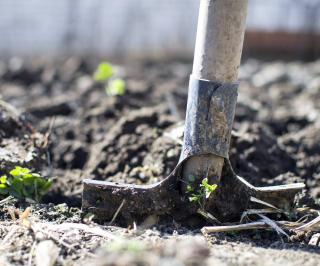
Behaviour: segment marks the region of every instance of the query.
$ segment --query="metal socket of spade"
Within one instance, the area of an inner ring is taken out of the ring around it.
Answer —
[[[181,170],[184,164],[190,157],[208,154],[213,154],[224,158],[224,166],[221,177],[217,182],[218,188],[207,201],[205,209],[221,221],[228,221],[239,217],[246,209],[259,207],[249,199],[254,197],[282,209],[288,210],[292,207],[296,193],[304,189],[304,184],[300,183],[288,185],[264,187],[254,187],[243,179],[235,174],[228,159],[228,153],[231,133],[237,97],[237,84],[220,83],[202,80],[191,77],[190,80],[183,147],[180,159],[175,169],[168,177],[157,183],[149,185],[132,185],[85,179],[83,182],[82,211],[93,213],[99,221],[110,221],[114,215],[118,211],[117,217],[122,223],[134,221],[141,221],[151,215],[163,216],[168,215],[182,219],[196,213],[195,205],[191,204],[183,187],[181,175]],[[207,123],[212,123],[215,130],[208,130]],[[200,180],[204,177],[195,177]]]

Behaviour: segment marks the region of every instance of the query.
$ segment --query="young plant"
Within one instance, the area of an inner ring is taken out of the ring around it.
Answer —
[[[12,170],[10,171],[8,176],[4,175],[0,177],[0,194],[4,196],[10,195],[19,199],[23,199],[27,198],[32,199],[38,202],[41,200],[42,196],[46,194],[50,188],[52,183],[50,179],[48,180],[42,177],[38,173],[33,173],[27,168],[17,166]]]
[[[124,80],[120,78],[114,77],[116,72],[115,71],[111,64],[107,62],[104,62],[99,64],[94,74],[94,79],[95,81],[105,83],[105,89],[107,94],[111,96],[120,96],[124,95],[126,87],[126,84]]]
[[[94,74],[94,80],[98,82],[104,82],[110,78],[114,75],[114,71],[112,66],[110,63],[106,62],[103,62],[99,64]]]
[[[124,95],[125,91],[125,81],[121,79],[115,79],[110,81],[108,86],[106,88],[106,92],[108,95],[115,96],[120,95]]]
[[[194,202],[198,203],[201,209],[203,209],[205,199],[209,198],[211,194],[212,193],[216,190],[217,186],[217,184],[214,184],[210,185],[207,178],[204,178],[198,188],[195,188],[194,182],[196,178],[192,177],[190,178],[189,179],[190,183],[187,186],[187,193],[190,195],[189,200],[190,202]]]

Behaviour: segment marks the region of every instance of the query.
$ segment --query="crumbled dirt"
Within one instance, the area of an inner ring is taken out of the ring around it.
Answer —
[[[12,108],[2,103],[0,115],[0,174],[7,172],[15,165],[24,165],[53,178],[53,187],[41,205],[11,201],[0,204],[0,247],[0,265],[26,265],[35,263],[34,251],[42,240],[50,239],[60,248],[57,265],[268,265],[317,265],[320,258],[318,247],[308,245],[311,235],[300,235],[282,241],[276,233],[258,231],[236,234],[217,234],[203,238],[199,230],[186,229],[174,220],[171,224],[160,225],[151,220],[135,228],[128,229],[104,225],[94,225],[122,239],[115,240],[71,226],[85,221],[92,227],[89,216],[81,220],[80,213],[82,180],[86,178],[138,184],[150,184],[162,179],[171,172],[179,158],[181,146],[176,140],[165,137],[166,132],[184,119],[186,106],[188,78],[192,64],[183,62],[137,62],[120,67],[118,71],[126,79],[127,89],[124,96],[107,96],[103,85],[92,81],[92,74],[97,63],[75,58],[53,62],[38,60],[26,62],[16,58],[6,62],[1,62],[0,81],[1,101],[9,103]],[[296,62],[288,63],[280,62],[270,63],[248,60],[242,66],[240,76],[242,80],[240,88],[230,152],[230,158],[235,171],[254,185],[273,185],[304,181],[312,198],[305,196],[300,199],[307,205],[314,204],[320,197],[320,100],[320,61],[309,63]],[[12,210],[19,209],[21,213],[29,205],[33,209],[27,219],[32,224],[26,226],[22,219],[12,220]],[[66,223],[73,228],[68,231],[53,226]],[[37,225],[51,234],[40,233],[33,227]]]
[[[16,165],[39,169],[43,163],[44,156],[48,143],[48,137],[37,132],[22,114],[18,113],[14,107],[0,99],[0,170],[1,174],[5,174]]]

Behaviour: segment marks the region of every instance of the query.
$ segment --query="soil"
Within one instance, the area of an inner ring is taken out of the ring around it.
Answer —
[[[175,138],[170,138],[165,134],[179,123],[183,125],[187,96],[188,75],[191,71],[191,62],[135,62],[118,66],[118,72],[126,81],[127,88],[124,96],[108,96],[105,92],[104,85],[93,81],[92,76],[98,61],[74,57],[53,62],[37,59],[26,61],[16,58],[0,62],[0,174],[8,173],[15,165],[27,166],[53,179],[53,187],[41,204],[11,200],[0,204],[0,237],[0,265],[33,265],[36,261],[36,253],[40,244],[49,238],[58,249],[57,265],[262,265],[318,265],[320,260],[320,247],[308,245],[311,234],[292,237],[291,241],[279,238],[276,233],[268,231],[258,231],[234,234],[216,234],[204,237],[198,228],[188,228],[176,221],[160,225],[150,217],[145,223],[127,228],[94,224],[89,217],[81,217],[80,209],[81,205],[82,179],[87,178],[137,184],[150,184],[162,179],[172,171],[178,160],[181,148],[180,142]],[[230,159],[235,171],[254,185],[269,185],[305,182],[307,187],[306,192],[311,197],[302,197],[301,204],[314,205],[320,198],[320,61],[308,63],[298,62],[266,62],[247,60],[242,66],[240,73],[241,83],[231,144]],[[101,229],[113,235],[109,237],[78,228],[75,223]],[[23,211],[30,206],[31,212],[26,219],[12,219]],[[68,224],[68,231],[53,226]]]

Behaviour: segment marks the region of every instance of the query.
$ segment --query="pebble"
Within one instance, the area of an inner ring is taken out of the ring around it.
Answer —
[[[313,235],[310,240],[308,244],[314,246],[320,246],[320,233],[317,233]]]

